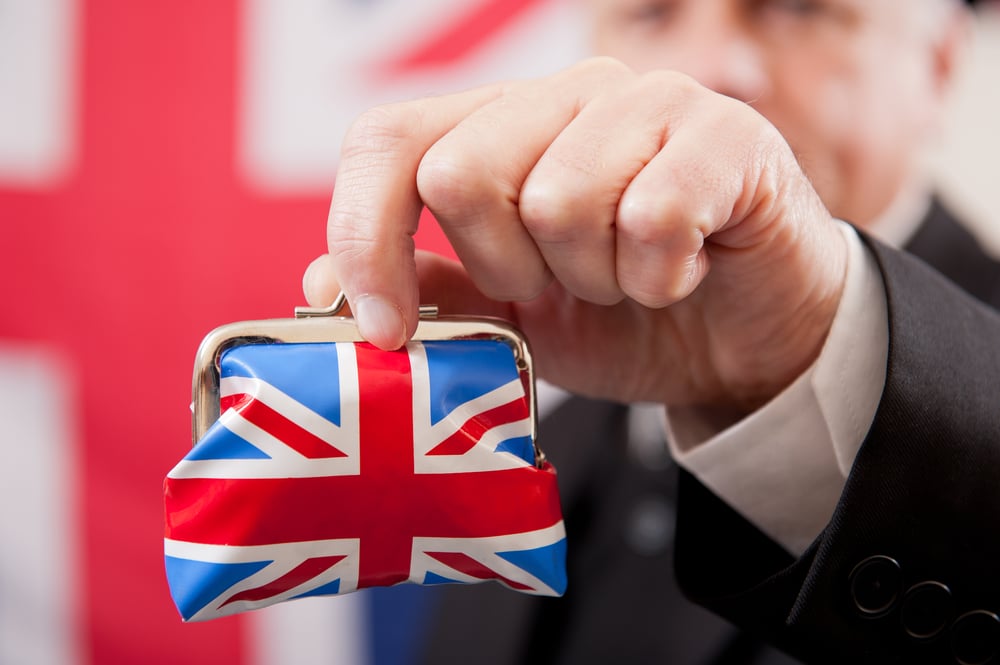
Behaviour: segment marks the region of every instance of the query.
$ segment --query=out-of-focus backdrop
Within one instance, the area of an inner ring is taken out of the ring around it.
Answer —
[[[0,0],[0,448],[6,460],[0,466],[0,664],[336,664],[397,663],[419,633],[419,620],[399,629],[378,621],[380,600],[371,594],[299,602],[208,624],[182,625],[167,594],[162,561],[161,478],[189,446],[190,365],[200,337],[217,325],[239,319],[285,316],[301,301],[299,279],[307,262],[324,250],[324,222],[335,175],[339,138],[353,117],[372,104],[464,88],[486,80],[550,73],[587,53],[577,0],[228,0],[155,3],[120,0]],[[974,44],[934,166],[944,190],[991,250],[1000,254],[1000,188],[993,162],[1000,149],[1000,10],[989,3],[979,11]],[[417,236],[421,246],[445,250],[444,239],[429,220]]]

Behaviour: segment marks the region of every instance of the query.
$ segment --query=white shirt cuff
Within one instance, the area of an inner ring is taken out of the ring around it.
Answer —
[[[888,345],[887,314],[884,285],[875,261],[852,227],[840,222],[849,250],[845,289],[828,337],[815,363],[782,392],[762,408],[722,431],[713,431],[712,424],[698,409],[667,408],[668,443],[677,462],[737,511],[793,554],[801,554],[824,528],[833,513],[854,460],[873,419],[884,386]]]

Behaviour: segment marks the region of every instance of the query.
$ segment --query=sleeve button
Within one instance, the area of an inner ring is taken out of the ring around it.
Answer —
[[[952,650],[958,663],[962,665],[985,665],[992,662],[997,654],[1000,643],[1000,618],[994,613],[982,610],[976,610],[962,615],[955,622],[951,631]]]
[[[865,559],[855,566],[850,575],[850,594],[856,611],[862,616],[868,618],[875,618],[883,616],[892,610],[898,599],[902,588],[902,576],[899,564],[892,558],[882,555],[875,555]]]
[[[925,581],[911,587],[904,595],[901,608],[901,621],[903,629],[910,637],[920,640],[926,640],[934,638],[946,628],[953,617],[954,611],[952,596],[949,588],[940,582],[932,581]]]

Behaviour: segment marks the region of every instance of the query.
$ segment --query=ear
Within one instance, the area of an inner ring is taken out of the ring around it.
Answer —
[[[964,57],[972,40],[973,34],[973,13],[965,3],[953,2],[942,10],[941,23],[933,28],[930,66],[931,70],[929,74],[933,93],[940,99],[946,98],[954,85]]]
[[[974,16],[965,3],[954,0],[947,0],[940,3],[938,12],[933,12],[926,34],[926,49],[921,64],[925,69],[922,75],[924,88],[924,107],[920,122],[931,136],[937,135],[941,130],[953,90],[957,84],[962,67],[973,38]]]

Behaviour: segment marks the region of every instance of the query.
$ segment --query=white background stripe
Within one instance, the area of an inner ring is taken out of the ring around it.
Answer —
[[[381,83],[372,72],[375,64],[389,58],[394,50],[413,48],[414,40],[441,30],[446,16],[470,9],[468,0],[382,0],[376,3],[353,0],[247,0],[243,14],[244,68],[241,87],[243,112],[239,164],[254,186],[269,190],[327,192],[334,178],[341,137],[358,114],[376,104],[463,89],[492,80],[547,74],[575,61],[585,52],[578,3],[573,0],[550,0],[539,4],[460,63]]]
[[[73,103],[77,28],[76,29],[76,0],[0,0],[0,131],[0,184],[42,186],[50,184],[66,171],[73,148],[72,133],[75,127]]]
[[[72,617],[79,600],[73,575],[77,533],[73,527],[74,469],[74,424],[69,373],[56,359],[38,347],[0,346],[0,446],[7,457],[0,467],[0,663],[15,665],[75,665],[83,662]]]
[[[344,596],[302,599],[273,606],[247,614],[245,640],[251,665],[361,665],[372,661],[368,652],[367,630],[368,599],[365,593],[352,593]]]

